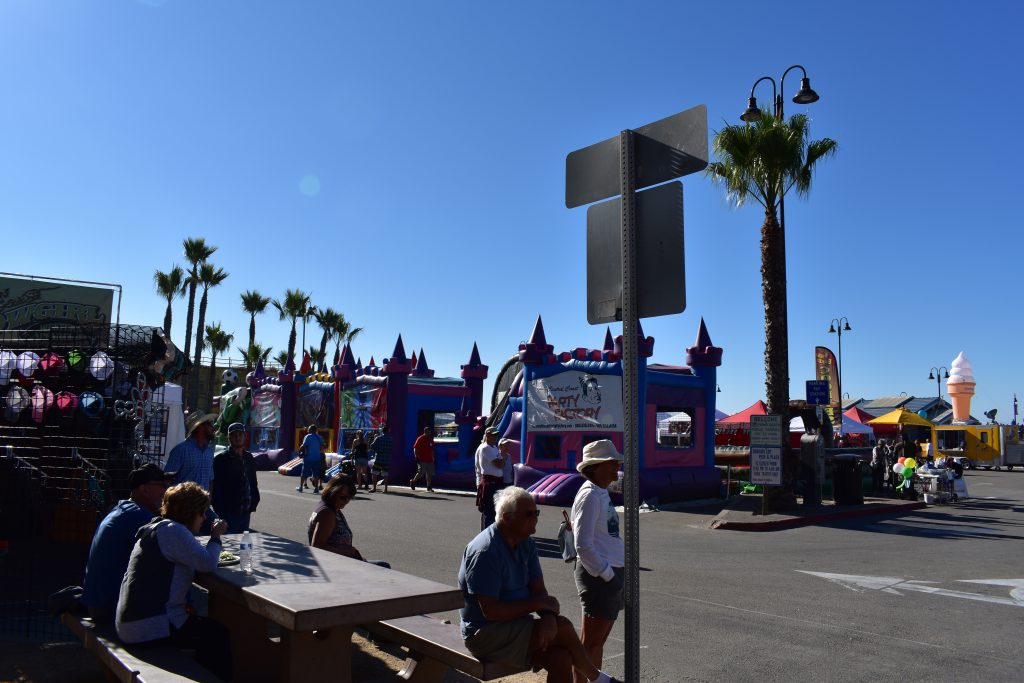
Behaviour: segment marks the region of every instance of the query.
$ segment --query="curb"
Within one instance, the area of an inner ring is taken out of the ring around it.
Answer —
[[[711,523],[710,528],[714,529],[744,531],[772,531],[852,518],[902,512],[926,508],[927,504],[921,501],[898,505],[889,505],[870,508],[853,509],[832,513],[826,513],[761,522],[748,522],[717,519]]]

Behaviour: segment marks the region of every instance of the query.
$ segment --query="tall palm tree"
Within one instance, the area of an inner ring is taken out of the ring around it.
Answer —
[[[247,349],[240,347],[236,347],[245,362],[247,369],[254,369],[260,361],[266,363],[272,350],[270,346],[265,347],[254,341]]]
[[[310,357],[310,361],[313,368],[319,368],[319,371],[323,371],[323,365],[324,357],[326,352],[323,348],[319,348],[315,346],[309,346],[308,353]]]
[[[242,310],[250,315],[249,336],[249,340],[248,344],[251,348],[255,342],[256,325],[255,320],[256,315],[264,312],[271,301],[270,297],[265,297],[255,290],[248,290],[241,294]]]
[[[325,308],[318,307],[313,310],[312,315],[322,330],[322,336],[316,357],[320,371],[325,371],[326,349],[329,341],[337,332],[337,328],[345,316],[329,307]]]
[[[765,319],[765,384],[769,414],[784,416],[783,425],[788,424],[789,384],[785,238],[778,220],[780,201],[792,189],[802,198],[809,195],[812,178],[818,162],[835,154],[839,145],[829,138],[811,141],[808,118],[800,113],[783,121],[766,110],[756,122],[729,126],[715,133],[713,145],[718,161],[709,164],[705,172],[715,184],[724,189],[729,200],[739,207],[750,199],[764,207],[764,217],[761,229],[762,291]],[[777,502],[781,508],[795,503],[793,469],[784,465],[783,485]]]
[[[299,318],[305,319],[309,315],[311,295],[297,289],[287,289],[283,300],[272,299],[271,303],[279,313],[280,321],[291,319],[291,326],[287,350],[287,358],[293,358],[296,344],[296,323]]]
[[[219,322],[205,326],[205,347],[211,352],[211,361],[209,372],[208,386],[211,394],[217,390],[215,385],[216,377],[216,360],[218,355],[227,351],[230,347],[231,342],[233,341],[234,335],[223,330]]]
[[[190,405],[197,406],[198,392],[198,372],[200,367],[201,353],[204,346],[203,337],[209,290],[213,287],[219,286],[228,277],[228,273],[221,268],[207,262],[200,264],[198,279],[202,289],[197,325],[194,361],[195,382],[190,382]]]
[[[195,306],[195,296],[197,287],[199,283],[199,267],[217,250],[216,246],[207,245],[204,238],[190,238],[183,239],[183,247],[185,258],[190,265],[186,273],[186,283],[188,291],[188,303],[186,323],[184,356],[188,358],[190,354]]]
[[[339,313],[339,319],[337,320],[331,335],[334,340],[336,345],[333,360],[334,365],[337,365],[340,360],[340,348],[346,341],[348,335],[351,330],[351,325],[343,315]]]
[[[274,356],[273,360],[279,365],[283,368],[287,365],[290,355],[287,351],[281,351]]]
[[[183,286],[185,274],[182,268],[175,264],[169,272],[163,272],[157,269],[154,273],[154,284],[159,295],[166,299],[167,303],[165,313],[163,328],[167,338],[171,339],[172,313],[172,303],[174,299],[183,295]]]

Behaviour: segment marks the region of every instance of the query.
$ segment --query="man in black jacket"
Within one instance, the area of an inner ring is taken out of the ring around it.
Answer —
[[[249,529],[251,513],[256,510],[260,500],[254,457],[245,447],[246,430],[242,423],[233,423],[227,428],[231,447],[214,458],[212,492],[212,506],[218,516],[228,523],[227,533],[241,533]]]

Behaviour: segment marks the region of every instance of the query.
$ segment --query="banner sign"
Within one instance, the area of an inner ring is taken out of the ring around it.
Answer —
[[[35,329],[48,327],[54,324],[110,323],[114,290],[108,289],[7,277],[0,277],[0,330]]]
[[[834,410],[832,406],[841,406],[840,401],[838,383],[838,366],[835,354],[826,347],[817,346],[815,350],[815,363],[816,379],[827,381],[829,386],[829,405],[826,409],[826,413],[833,424],[838,425],[841,418],[841,411]]]
[[[576,371],[566,371],[550,377],[534,379],[527,386],[527,423],[529,431],[621,431],[623,427],[622,377],[614,375],[593,374]]]

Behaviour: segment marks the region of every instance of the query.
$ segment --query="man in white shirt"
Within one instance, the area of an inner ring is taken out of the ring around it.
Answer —
[[[488,427],[484,434],[484,441],[477,449],[475,455],[475,470],[477,490],[477,506],[481,514],[481,530],[485,529],[495,522],[495,513],[494,494],[501,488],[504,475],[504,461],[497,447],[498,431],[495,427]]]

